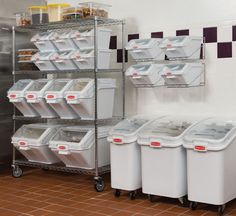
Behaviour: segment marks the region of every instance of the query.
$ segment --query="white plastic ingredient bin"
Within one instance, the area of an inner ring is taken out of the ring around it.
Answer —
[[[38,79],[40,80],[35,80],[32,86],[30,88],[29,87],[25,93],[25,97],[27,101],[27,103],[31,104],[36,111],[44,118],[53,118],[58,117],[58,116],[54,110],[47,104],[45,98],[44,100],[45,91],[52,85],[53,81],[54,80],[46,79]]]
[[[58,129],[58,126],[53,125],[41,124],[31,124],[29,125],[24,125],[19,129],[15,133],[12,138],[12,143],[26,158],[27,159],[32,162],[37,162],[47,164],[52,164],[56,163],[60,161],[56,156],[51,150],[48,145],[49,140],[53,137]]]
[[[67,167],[71,167],[87,169],[95,169],[95,149],[94,130],[94,126],[73,126],[71,127],[65,127],[60,129],[53,138],[50,142],[50,147],[52,151],[56,154]],[[107,127],[98,127],[98,167],[106,166],[110,164],[110,147],[107,141],[107,137],[109,128]]]
[[[10,102],[14,104],[15,107],[26,117],[35,117],[39,116],[39,115],[35,109],[29,104],[27,102],[24,96],[24,95],[28,88],[32,86],[34,82],[35,81],[28,79],[24,79],[26,80],[20,80],[15,83],[8,91],[7,96],[8,97]]]
[[[45,92],[45,97],[44,97],[48,105],[50,105],[60,117],[60,118],[65,119],[72,119],[79,118],[79,117],[73,109],[67,104],[65,99],[64,96],[65,91],[72,85],[73,85],[73,81],[69,79],[55,79],[52,84]]]
[[[42,71],[48,71],[52,70],[53,71],[58,69],[56,67],[52,60],[52,57],[56,54],[52,52],[39,52],[37,53],[36,54],[32,56],[31,61]]]
[[[190,59],[200,59],[201,45],[202,41],[202,37],[184,36],[178,36],[174,37],[168,37],[164,38],[160,46],[162,48],[169,59],[175,59],[179,58]]]
[[[129,41],[125,48],[129,51],[131,55],[134,60],[151,59],[159,60],[163,60],[165,59],[165,55],[163,51],[159,46],[159,45],[162,40],[163,39],[150,38],[152,39],[134,39]]]
[[[95,115],[95,109],[94,103],[95,91],[94,80],[89,78],[85,79],[78,79],[74,80],[72,85],[65,93],[65,98],[67,102],[80,117],[84,120],[89,120],[94,119]],[[114,97],[116,85],[116,81],[113,79],[98,79],[98,93],[97,97],[98,101],[97,100],[98,119],[103,119],[112,118],[113,114],[114,102]]]

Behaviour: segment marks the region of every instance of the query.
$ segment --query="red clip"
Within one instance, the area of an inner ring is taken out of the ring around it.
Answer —
[[[154,142],[151,142],[151,146],[154,147],[161,147],[161,143],[156,141],[152,141]]]
[[[122,143],[122,139],[116,138],[114,138],[113,141],[115,143]]]

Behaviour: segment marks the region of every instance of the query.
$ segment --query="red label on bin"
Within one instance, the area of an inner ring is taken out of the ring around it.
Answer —
[[[167,44],[168,49],[169,48],[172,47],[172,44]]]
[[[68,100],[72,100],[76,98],[75,97],[74,95],[68,95],[67,98]]]
[[[112,140],[114,141],[112,142],[117,143],[121,143],[122,141],[122,139],[116,138]]]
[[[47,99],[54,99],[55,97],[55,95],[47,95]]]
[[[206,151],[206,147],[204,146],[195,146],[194,149],[198,151]]]
[[[27,144],[23,141],[19,141],[19,145],[23,146]]]
[[[161,143],[156,141],[152,141],[154,142],[151,142],[151,146],[156,147],[161,147]]]
[[[35,98],[35,95],[30,94],[28,95],[27,96],[28,99],[32,99]]]
[[[138,48],[138,45],[133,45],[133,48],[136,49]]]
[[[61,150],[65,150],[67,148],[64,146],[59,146],[58,148]]]
[[[9,98],[16,98],[16,95],[15,94],[11,94],[10,96],[9,94]]]
[[[165,72],[167,73],[164,75],[168,76],[173,74],[170,72]]]

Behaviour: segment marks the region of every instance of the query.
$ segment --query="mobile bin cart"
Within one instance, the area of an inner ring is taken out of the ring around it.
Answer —
[[[78,79],[74,80],[71,86],[65,92],[65,98],[67,102],[78,115],[84,120],[89,120],[94,119],[95,111],[94,101],[95,93],[94,79],[84,78],[82,79]],[[112,118],[113,114],[114,102],[114,98],[116,85],[116,81],[113,79],[98,79],[97,104],[97,109],[98,119],[105,119]]]
[[[45,99],[44,98],[45,91],[52,85],[53,81],[54,80],[46,79],[38,79],[40,80],[35,80],[33,85],[29,88],[27,90],[25,93],[25,97],[27,101],[27,103],[31,104],[36,111],[40,114],[42,118],[53,118],[58,117],[58,116],[54,110],[47,104]]]
[[[24,96],[25,92],[30,87],[33,85],[34,81],[29,79],[23,79],[25,80],[20,80],[15,83],[8,91],[7,96],[8,97],[10,102],[14,104],[14,105],[24,116],[29,117],[35,117],[39,116],[39,115],[35,109],[29,104],[27,102]]]
[[[44,71],[57,70],[57,68],[52,60],[52,59],[55,54],[56,53],[51,52],[47,52],[43,53],[44,52],[40,52],[36,53],[36,54],[32,56],[31,61],[38,67],[40,71]]]
[[[184,138],[184,146],[187,150],[187,162],[188,184],[188,197],[191,202],[191,208],[194,209],[197,207],[197,202],[200,202],[209,204],[218,205],[218,211],[221,216],[225,208],[225,204],[235,198],[236,198],[236,184],[235,186],[236,178],[235,160],[236,148],[236,122],[225,120],[212,118],[204,121],[198,124],[190,130],[188,132]]]
[[[126,76],[130,79],[133,84],[138,87],[147,85],[150,86],[163,86],[164,84],[164,80],[160,74],[161,70],[163,67],[163,65],[159,64],[153,64],[150,63],[146,64],[139,64],[133,65],[128,68],[126,72]]]
[[[148,194],[150,199],[151,199],[153,195],[162,196],[172,198],[178,198],[183,205],[187,205],[187,173],[186,152],[182,145],[183,145],[183,137],[189,127],[195,122],[193,119],[185,117],[179,117],[169,116],[151,122],[141,129],[138,134],[138,144],[141,145],[142,171],[142,187],[143,193]]]
[[[177,36],[173,37],[165,37],[160,45],[161,49],[162,48],[169,59],[176,59],[180,58],[189,59],[200,59],[201,45],[203,39],[202,37],[184,36]]]
[[[95,168],[95,149],[94,130],[94,126],[73,126],[69,127],[64,127],[59,130],[50,142],[49,146],[51,149],[60,159],[67,167],[81,168],[90,170]],[[107,141],[108,132],[110,127],[98,127],[98,167],[106,166],[110,164],[110,147]]]
[[[152,39],[134,39],[129,41],[125,48],[129,51],[131,55],[134,60],[151,59],[159,60],[163,60],[165,59],[165,55],[163,51],[159,46],[162,39],[150,38]]]
[[[115,189],[114,195],[119,198],[120,194],[120,190],[130,191],[130,198],[134,200],[136,195],[136,191],[142,187],[141,172],[141,156],[140,147],[137,143],[137,134],[139,130],[149,122],[151,121],[152,117],[150,116],[134,116],[134,117],[126,119],[117,124],[109,133],[108,140],[111,144],[110,148],[111,158],[111,187]]]
[[[60,161],[56,156],[51,150],[48,145],[49,140],[53,137],[58,129],[59,126],[44,124],[30,124],[28,125],[24,125],[16,131],[12,138],[12,143],[26,158],[27,159],[32,162],[37,162],[47,164],[51,164],[56,163]]]
[[[167,86],[179,85],[190,86],[199,86],[201,83],[203,71],[203,64],[201,63],[182,63],[180,64],[173,64],[165,65],[162,70],[161,73],[161,75],[164,79]]]
[[[48,105],[50,105],[60,117],[60,118],[65,119],[74,119],[79,118],[79,117],[73,109],[67,104],[65,99],[64,97],[64,93],[73,83],[74,82],[70,79],[55,79],[52,84],[45,92],[44,97]]]

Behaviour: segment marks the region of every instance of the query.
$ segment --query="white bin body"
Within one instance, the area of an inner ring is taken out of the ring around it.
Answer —
[[[165,53],[169,59],[185,58],[186,59],[200,59],[201,45],[202,41],[202,37],[182,36],[178,36],[174,37],[170,37],[164,38],[160,46],[165,52]]]
[[[138,39],[130,40],[127,45],[126,48],[130,53],[133,59],[136,60],[148,59],[163,60],[165,59],[165,55],[164,53],[159,46],[159,45],[161,41],[160,39],[152,38],[150,39]]]
[[[33,55],[31,59],[34,64],[38,67],[40,71],[44,71],[57,70],[57,68],[52,60],[53,55],[55,55],[55,53],[49,52],[44,52],[46,53],[40,52],[38,54],[37,52],[34,56]]]

